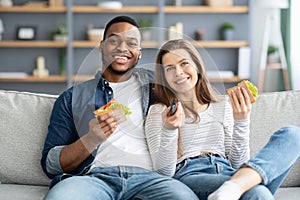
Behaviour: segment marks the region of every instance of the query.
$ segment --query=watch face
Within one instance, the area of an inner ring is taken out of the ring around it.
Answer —
[[[17,34],[17,39],[20,40],[34,40],[35,38],[35,27],[18,27]]]

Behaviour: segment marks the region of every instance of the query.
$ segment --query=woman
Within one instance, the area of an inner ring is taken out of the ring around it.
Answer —
[[[269,143],[253,158],[249,160],[250,156],[249,142],[251,105],[249,97],[244,88],[240,88],[229,95],[230,103],[224,98],[219,97],[213,90],[206,75],[203,59],[191,43],[186,40],[170,40],[162,46],[157,56],[155,77],[156,85],[154,90],[157,104],[152,105],[149,111],[146,123],[146,135],[154,167],[159,173],[176,178],[190,187],[201,200],[206,199],[212,200],[219,199],[255,199],[274,199],[273,195],[299,156],[300,148],[299,127],[290,126],[282,128],[273,135]],[[170,105],[174,98],[178,99],[177,108],[174,114],[170,114]],[[280,156],[280,162],[276,161]],[[292,154],[289,152],[298,152]]]

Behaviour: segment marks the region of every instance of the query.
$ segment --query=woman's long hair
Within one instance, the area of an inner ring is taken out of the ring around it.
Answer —
[[[155,98],[157,102],[165,105],[170,106],[173,98],[176,98],[175,91],[172,90],[165,77],[164,67],[162,64],[162,60],[164,55],[170,52],[178,49],[182,49],[188,52],[198,69],[198,79],[195,87],[195,91],[197,99],[200,104],[210,104],[208,103],[219,101],[217,94],[213,89],[207,77],[205,68],[203,60],[200,54],[194,46],[188,40],[182,39],[177,39],[168,41],[161,47],[158,53],[156,58],[155,73],[155,81],[154,92]],[[183,106],[186,114],[193,117],[192,123],[198,122],[200,119],[199,115],[196,111],[191,108],[187,107],[183,101]],[[180,129],[179,129],[177,158],[179,158],[183,155],[183,151],[181,142],[181,138]]]

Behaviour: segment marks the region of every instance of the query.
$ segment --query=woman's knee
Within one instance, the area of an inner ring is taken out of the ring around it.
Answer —
[[[245,192],[240,199],[243,200],[272,200],[276,199],[274,197],[267,187],[263,185],[258,185]]]
[[[287,146],[292,146],[299,149],[300,152],[300,128],[299,126],[289,125],[287,126],[285,126],[279,129],[276,133],[282,135],[289,140],[289,145]]]

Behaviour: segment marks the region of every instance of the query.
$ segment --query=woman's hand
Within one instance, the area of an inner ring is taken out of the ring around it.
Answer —
[[[250,116],[252,104],[251,104],[249,96],[247,92],[244,88],[240,87],[239,86],[237,90],[232,90],[229,95],[233,110],[233,116],[235,120],[245,120],[250,118]]]
[[[171,130],[177,129],[183,125],[185,120],[185,116],[183,108],[181,102],[178,102],[177,104],[177,108],[174,114],[173,115],[169,115],[170,109],[170,107],[167,107],[162,114],[163,115],[162,117],[164,121],[164,128]]]

